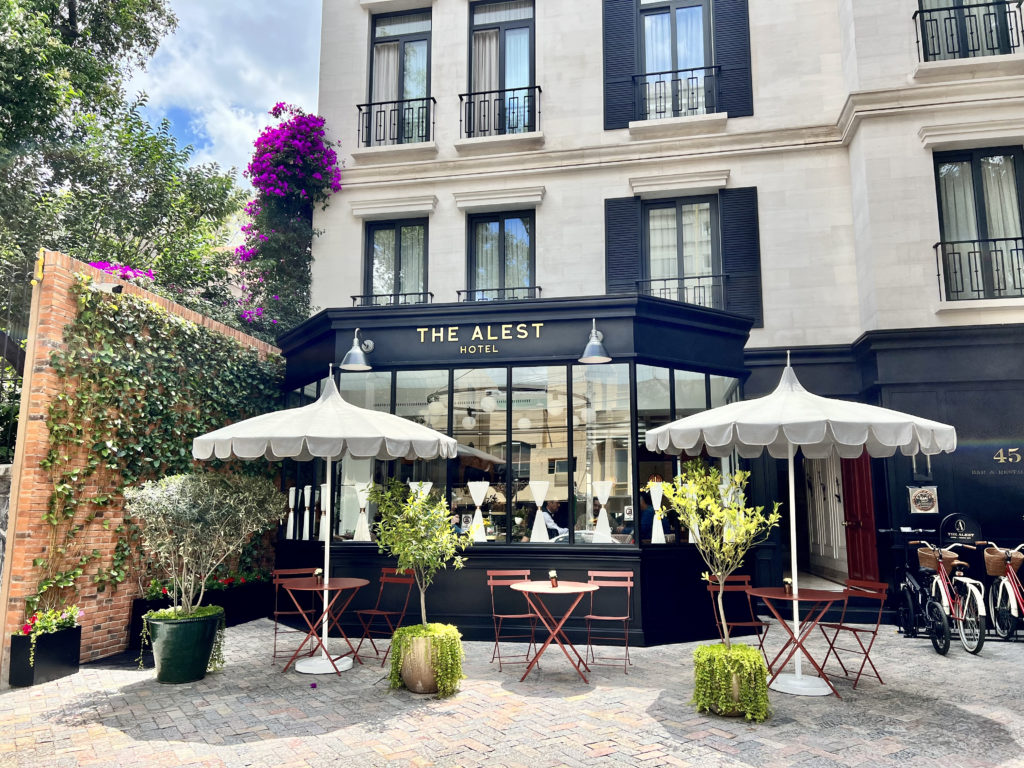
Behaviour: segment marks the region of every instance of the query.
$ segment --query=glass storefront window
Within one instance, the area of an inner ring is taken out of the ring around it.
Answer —
[[[632,539],[631,513],[633,504],[629,366],[625,364],[605,364],[601,365],[576,365],[572,367],[574,485],[575,493],[573,516],[576,542],[581,543],[608,543],[594,541],[601,496],[607,492],[606,506],[614,543],[626,543]]]
[[[390,372],[363,371],[359,372],[342,372],[340,376],[339,389],[341,395],[348,402],[359,407],[386,412],[391,412],[391,380],[392,376]]]
[[[675,419],[679,419],[707,409],[706,378],[705,374],[677,369],[674,373],[675,407]]]
[[[651,518],[654,509],[644,514],[651,502],[649,495],[642,491],[649,483],[672,479],[675,469],[674,457],[662,453],[647,451],[645,444],[647,430],[672,422],[671,396],[672,387],[670,369],[638,364],[636,370],[638,434],[637,455],[639,485],[640,491],[638,495],[639,505],[634,514],[632,523],[626,521],[627,529],[633,532],[639,531],[639,538],[650,540],[651,536],[648,528],[654,524]],[[667,524],[663,526],[668,534],[672,527]]]
[[[733,402],[738,401],[740,398],[738,379],[731,377],[727,377],[716,375],[710,375],[711,407],[713,408]]]
[[[447,370],[425,370],[421,371],[397,371],[396,376],[395,401],[394,414],[424,425],[448,435],[448,416],[450,397],[448,382],[449,375]],[[443,459],[427,460],[403,460],[396,463],[395,474],[402,482],[415,481],[420,482],[427,481],[433,484],[432,489],[444,494],[447,483],[447,460]]]
[[[511,486],[514,500],[512,507],[512,541],[530,541],[537,509],[536,500],[530,486],[531,481],[547,483],[544,505],[556,527],[548,530],[549,540],[568,536],[570,500],[568,464],[568,435],[567,426],[569,412],[565,366],[512,368],[511,412],[512,438],[508,454]]]

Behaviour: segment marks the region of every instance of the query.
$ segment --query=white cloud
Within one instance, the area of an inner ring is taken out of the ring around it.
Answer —
[[[253,142],[260,129],[274,120],[266,112],[278,101],[288,102],[315,113],[319,58],[320,0],[251,0],[244,4],[215,0],[172,0],[171,5],[179,20],[177,31],[165,39],[145,71],[137,72],[128,85],[129,94],[144,90],[149,97],[147,115],[154,124],[167,115],[172,119],[172,131],[181,141],[194,144],[196,162],[216,161],[224,168],[235,166],[241,173],[249,159]]]

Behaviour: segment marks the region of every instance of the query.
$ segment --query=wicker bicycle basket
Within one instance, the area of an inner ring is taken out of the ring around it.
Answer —
[[[929,548],[923,547],[918,549],[918,555],[919,565],[924,568],[928,568],[937,571],[938,567],[937,558],[933,550]],[[951,573],[952,563],[957,559],[957,554],[951,550],[943,549],[941,551],[942,555],[943,567],[947,574]]]
[[[1005,572],[1006,559],[1004,550],[991,547],[985,549],[984,555],[986,570],[988,575],[994,577],[1003,576]],[[1024,561],[1024,555],[1020,552],[1014,551],[1011,556],[1010,563],[1013,570],[1017,572]]]

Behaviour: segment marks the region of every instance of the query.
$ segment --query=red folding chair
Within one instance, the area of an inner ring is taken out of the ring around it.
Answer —
[[[881,582],[847,579],[845,583],[848,593],[839,622],[835,623],[822,622],[818,624],[829,645],[829,650],[821,667],[824,669],[833,654],[843,671],[842,677],[854,680],[854,690],[867,665],[871,667],[870,676],[874,676],[881,684],[885,684],[870,658],[870,651],[876,638],[887,597],[888,585]],[[856,625],[845,622],[850,598],[877,601],[878,607],[874,625]],[[838,651],[864,657],[855,676],[851,677]],[[857,647],[846,647],[835,645],[841,631],[848,633],[857,641]]]
[[[595,592],[590,592],[590,612],[584,617],[587,629],[587,654],[588,664],[614,666],[622,663],[625,674],[628,674],[628,666],[632,664],[629,654],[628,634],[631,611],[631,593],[633,585],[633,571],[588,571],[588,583],[598,585],[603,598],[607,596],[606,589],[623,589],[625,593],[625,603],[620,613],[595,613],[594,604]],[[621,623],[622,627],[621,635],[625,654],[621,657],[595,656],[591,639],[619,639],[619,633],[611,628],[595,633],[593,629],[593,622],[610,623]]]
[[[402,625],[407,609],[414,582],[413,571],[397,572],[392,568],[382,568],[377,599],[373,609],[363,609],[354,611],[362,626],[362,635],[356,649],[357,657],[364,640],[369,640],[376,658],[381,658],[381,651],[375,644],[374,639],[391,638],[395,630]],[[391,647],[389,642],[383,656],[381,667],[386,663]],[[387,628],[375,628],[374,624],[381,620]],[[401,603],[401,610],[389,606],[396,606]]]
[[[733,630],[737,628],[752,628],[756,630],[758,637],[758,647],[765,659],[766,665],[771,666],[764,648],[764,643],[770,624],[758,618],[754,610],[752,599],[747,591],[751,587],[749,575],[734,574],[726,577],[724,586],[720,586],[716,576],[711,575],[708,586],[715,622],[720,638],[724,641],[722,630],[719,620],[718,599],[719,590],[726,594],[740,592],[745,593],[748,609],[748,618],[738,621],[725,620],[731,636]]]
[[[513,584],[530,580],[530,570],[490,570],[486,572],[491,595],[492,615],[495,631],[495,642],[492,654],[491,663],[497,658],[499,662],[499,671],[501,671],[503,663],[515,664],[528,663],[536,651],[535,634],[536,624],[539,619],[538,615],[527,608],[526,612],[514,613],[498,613],[495,597],[495,587],[508,587]],[[529,643],[525,653],[502,657],[500,640],[528,639]],[[527,634],[524,627],[521,632],[503,633],[503,622],[507,620],[522,622],[525,620],[529,622],[529,631]],[[525,596],[518,595],[516,599],[525,602]]]
[[[272,657],[275,661],[279,658],[289,658],[294,652],[294,648],[278,651],[278,634],[301,633],[305,635],[306,629],[295,629],[285,624],[285,628],[281,628],[281,621],[287,617],[300,615],[313,610],[312,602],[306,612],[294,608],[294,604],[289,600],[285,605],[291,604],[291,607],[282,608],[279,600],[282,582],[290,578],[313,577],[316,568],[304,568],[278,569],[272,571],[272,580],[274,592],[274,644]],[[314,597],[319,598],[313,593],[309,593]]]

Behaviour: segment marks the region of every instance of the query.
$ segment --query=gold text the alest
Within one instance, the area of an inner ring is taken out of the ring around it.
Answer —
[[[544,322],[534,322],[530,323],[513,323],[474,325],[471,331],[458,325],[448,326],[421,327],[416,329],[421,343],[476,341],[492,341],[535,338],[539,339]],[[473,345],[468,347],[460,347],[461,352],[478,351],[497,352],[497,348],[491,345]],[[463,337],[468,331],[468,338]]]

